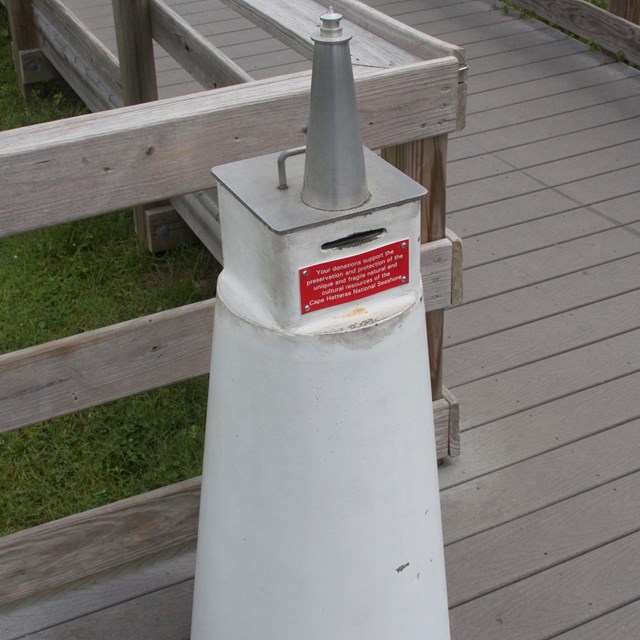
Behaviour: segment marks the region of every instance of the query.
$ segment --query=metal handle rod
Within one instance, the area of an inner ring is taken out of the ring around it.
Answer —
[[[278,173],[279,181],[278,188],[282,190],[288,189],[288,186],[286,174],[285,162],[289,157],[302,154],[306,152],[306,146],[303,146],[283,151],[279,154],[277,162],[278,166]]]

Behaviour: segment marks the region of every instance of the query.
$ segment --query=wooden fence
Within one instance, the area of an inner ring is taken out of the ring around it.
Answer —
[[[609,11],[600,8],[584,0],[514,0],[515,5],[532,12],[544,19],[594,43],[610,53],[621,54],[632,63],[640,66],[640,27],[637,26],[640,9],[640,0],[609,0]]]
[[[0,237],[85,218],[144,202],[170,199],[200,221],[202,237],[220,254],[215,221],[215,186],[209,170],[211,166],[304,144],[310,76],[306,72],[255,82],[160,0],[114,0],[120,62],[70,13],[61,0],[8,0],[18,68],[28,59],[47,58],[97,113],[0,133]],[[461,243],[444,225],[447,134],[463,126],[466,91],[466,69],[462,50],[410,29],[353,0],[339,0],[333,6],[346,15],[345,27],[354,33],[352,53],[362,61],[354,69],[364,141],[370,148],[382,148],[385,156],[431,189],[431,195],[423,209],[422,271],[430,339],[438,455],[457,454],[458,404],[441,384],[443,309],[461,300]],[[174,309],[0,356],[0,432],[14,429],[207,373],[209,366],[214,300]],[[196,539],[199,479],[195,479],[0,539],[0,606]],[[319,5],[309,0],[229,0],[229,4],[306,56],[312,55],[310,39]],[[155,98],[150,41],[153,36],[211,90],[159,102]]]

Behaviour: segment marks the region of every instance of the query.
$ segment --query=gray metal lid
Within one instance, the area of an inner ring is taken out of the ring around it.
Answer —
[[[420,199],[428,193],[424,187],[388,163],[370,150],[363,148],[366,171],[371,180],[371,195],[365,202],[347,210],[331,211],[314,208],[301,201],[301,197],[304,168],[303,156],[290,157],[287,161],[287,173],[289,188],[284,190],[278,189],[277,153],[251,158],[215,167],[211,170],[215,178],[264,224],[275,233],[286,234],[325,224],[337,220],[360,216],[382,209],[389,208]]]

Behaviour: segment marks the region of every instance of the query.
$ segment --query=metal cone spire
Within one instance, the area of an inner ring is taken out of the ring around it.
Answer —
[[[321,16],[322,25],[319,34],[311,38],[315,41],[304,181],[301,199],[308,205],[321,210],[346,210],[363,204],[369,197],[351,61],[349,42],[351,36],[344,34],[340,22],[343,17],[330,7],[328,13]]]

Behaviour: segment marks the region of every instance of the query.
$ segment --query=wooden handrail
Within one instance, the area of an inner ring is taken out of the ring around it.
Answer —
[[[251,81],[253,78],[227,56],[211,43],[162,0],[149,0],[153,35],[154,39],[205,88],[210,89],[232,85]]]
[[[0,204],[0,235],[5,236],[112,211],[139,202],[149,202],[212,187],[211,166],[304,144],[308,105],[309,73],[304,73],[225,88],[0,133],[0,186],[4,196]],[[453,56],[388,70],[359,68],[355,75],[365,143],[373,149],[456,130],[457,122],[458,61]],[[402,98],[402,109],[398,109],[398,97]],[[269,124],[265,126],[265,114],[269,114]]]
[[[210,365],[211,340],[214,317],[214,300],[208,300],[124,322],[0,356],[0,432],[21,428],[36,423],[208,373]],[[454,238],[426,244],[421,247],[421,270],[423,277],[423,295],[428,309],[434,310],[445,308],[456,302],[461,274],[460,265],[454,268],[459,252],[459,241]]]

